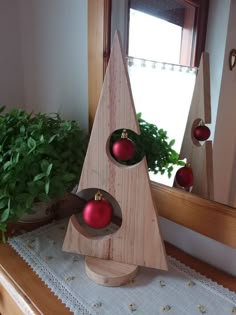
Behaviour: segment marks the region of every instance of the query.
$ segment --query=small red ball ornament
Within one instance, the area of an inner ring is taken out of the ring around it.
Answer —
[[[134,142],[130,139],[129,140],[128,135],[125,129],[124,129],[119,140],[115,141],[112,147],[112,152],[114,156],[117,160],[123,161],[127,161],[134,157],[135,151],[135,146]]]
[[[181,187],[188,188],[192,186],[193,186],[193,174],[192,169],[190,165],[191,164],[186,164],[185,166],[180,168],[177,172],[175,177],[177,182]]]
[[[95,196],[94,200],[90,200],[85,206],[83,210],[83,218],[86,224],[91,227],[97,229],[103,228],[107,226],[111,221],[113,212],[113,210],[112,206],[108,200],[104,199],[101,193],[97,192]]]
[[[206,141],[210,136],[210,129],[206,126],[203,124],[204,125],[200,125],[195,128],[193,133],[195,138],[199,141]]]

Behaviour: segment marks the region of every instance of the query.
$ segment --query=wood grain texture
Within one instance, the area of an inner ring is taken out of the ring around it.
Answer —
[[[196,194],[204,198],[214,200],[213,175],[212,143],[211,141],[206,141],[201,145],[194,137],[193,132],[195,128],[201,120],[205,123],[211,123],[210,87],[209,57],[209,53],[203,53],[202,56],[196,80],[192,99],[188,117],[186,127],[180,152],[180,159],[186,158],[188,163],[190,163],[193,170],[194,178],[192,193]]]
[[[167,270],[167,268],[164,245],[161,238],[156,209],[153,202],[146,160],[145,158],[138,164],[128,167],[121,165],[112,158],[108,148],[109,146],[109,138],[114,131],[120,129],[129,129],[139,134],[140,132],[132,97],[129,79],[118,34],[116,34],[114,40],[110,58],[97,111],[94,122],[79,184],[78,192],[90,188],[95,188],[106,191],[117,201],[121,209],[122,215],[122,225],[118,231],[111,235],[109,239],[104,239],[88,238],[82,227],[79,230],[77,224],[72,227],[74,220],[72,219],[68,228],[63,249],[67,251],[72,246],[77,247],[79,253],[117,261],[128,264],[144,266]]]
[[[108,62],[110,50],[110,15],[111,5],[110,0],[88,0],[88,56],[89,60],[88,67],[88,83],[89,105],[90,110],[89,113],[89,124],[91,130],[93,121],[95,115],[102,86],[106,67]]]
[[[20,309],[24,315],[25,303],[33,310],[33,314],[43,314],[47,315],[64,314],[72,314],[57,298],[51,291],[39,278],[32,270],[8,244],[0,244],[0,273],[5,275],[13,288],[13,291],[9,292],[6,284],[3,284],[1,295],[4,296],[4,304],[0,301],[0,310],[5,315],[1,308],[8,310]],[[21,315],[20,310],[19,313],[10,312],[9,315]],[[8,298],[7,295],[11,295],[11,302]],[[16,302],[16,297],[18,297],[18,302]],[[22,303],[19,302],[22,297]]]
[[[26,303],[25,298],[22,294],[20,290],[16,288],[16,287],[8,278],[3,271],[0,270],[0,314],[9,315],[25,315],[25,309],[30,309],[31,311],[31,307]],[[36,310],[35,314],[39,314]]]
[[[180,190],[176,188],[171,188],[160,184],[152,183],[152,190],[154,199],[158,209],[159,214],[164,217],[175,222],[213,239],[226,245],[236,248],[236,213],[235,209],[229,207],[221,204],[204,199],[200,197]]]
[[[88,56],[89,60],[88,69],[88,74],[89,80],[88,81],[89,105],[90,110],[89,115],[89,124],[91,128],[92,122],[95,115],[96,110],[103,80],[103,53],[104,31],[104,0],[89,0],[88,3]],[[93,80],[90,79],[93,76]],[[93,48],[96,47],[96,49]]]
[[[84,229],[80,225],[77,220],[75,216],[72,216],[69,221],[66,234],[63,245],[62,249],[67,252],[80,253],[84,255],[93,256],[100,258],[106,259],[110,259],[110,251],[111,241],[110,237],[93,237]]]
[[[106,286],[114,287],[123,285],[132,280],[136,276],[138,269],[138,267],[134,265],[130,265],[121,263],[114,261],[101,259],[94,257],[86,257],[85,262],[85,267],[86,273],[88,277],[98,284]]]

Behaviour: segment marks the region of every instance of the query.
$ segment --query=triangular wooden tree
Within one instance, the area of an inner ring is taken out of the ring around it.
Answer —
[[[131,265],[138,265],[167,270],[167,265],[165,251],[159,228],[157,212],[152,197],[147,165],[145,157],[140,163],[133,166],[127,167],[121,165],[112,158],[109,152],[109,139],[114,130],[126,128],[140,134],[139,126],[137,120],[127,70],[124,59],[118,34],[116,33],[114,40],[110,58],[105,77],[103,87],[94,122],[80,180],[78,191],[90,188],[97,188],[106,191],[114,197],[120,206],[122,214],[122,226],[113,234],[99,239],[90,235],[80,226],[75,217],[71,217],[63,246],[63,250],[71,252],[77,252],[85,255],[92,256]]]
[[[209,55],[208,53],[204,52],[202,54],[199,68],[194,89],[192,100],[190,108],[185,132],[180,154],[180,159],[186,158],[191,165],[194,175],[194,184],[191,192],[208,199],[213,199],[213,170],[212,147],[212,141],[207,140],[202,146],[194,137],[193,132],[194,129],[202,119],[207,124],[211,123],[211,112],[210,89]]]

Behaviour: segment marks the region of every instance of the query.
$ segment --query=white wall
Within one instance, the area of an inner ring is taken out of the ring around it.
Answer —
[[[189,229],[172,222],[164,218],[161,218],[160,224],[163,237],[165,240],[193,256],[198,258],[203,261],[204,261],[217,268],[235,276],[236,276],[236,251],[235,249],[209,238],[202,235]]]
[[[0,73],[0,92],[4,91],[5,103],[14,105],[19,104],[31,111],[56,112],[61,113],[63,118],[77,119],[82,127],[87,128],[88,124],[88,83],[87,66],[88,62],[87,39],[87,0],[0,0],[0,31],[1,49],[5,47],[4,56],[0,55],[0,67],[3,63]],[[14,98],[9,96],[13,94]]]
[[[0,105],[6,105],[9,107],[16,107],[24,103],[23,75],[22,63],[21,59],[20,48],[20,39],[18,15],[16,4],[16,0],[0,0]]]
[[[18,4],[20,17],[22,51],[24,71],[25,101],[27,109],[48,112],[60,112],[64,118],[73,119],[78,119],[82,127],[87,127],[88,121],[88,109],[87,64],[88,59],[87,54],[87,0],[19,0]]]

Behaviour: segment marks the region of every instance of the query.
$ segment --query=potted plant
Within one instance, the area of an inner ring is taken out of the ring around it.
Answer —
[[[85,131],[81,129],[76,121],[63,120],[58,114],[51,115],[42,113],[32,114],[20,109],[14,109],[9,112],[4,112],[4,106],[0,110],[0,229],[3,239],[9,223],[17,222],[25,213],[31,213],[34,202],[49,202],[53,200],[57,200],[63,196],[65,192],[70,191],[79,180],[87,145],[87,137]]]

